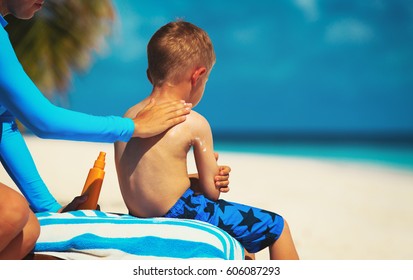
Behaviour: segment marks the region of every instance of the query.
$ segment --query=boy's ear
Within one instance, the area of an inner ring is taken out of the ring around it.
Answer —
[[[207,72],[205,67],[199,67],[201,68],[197,68],[193,73],[191,77],[191,82],[193,86],[194,86],[201,77],[207,73],[205,72]]]
[[[152,81],[151,74],[150,76],[149,69],[146,70],[147,77],[151,84],[153,84]]]

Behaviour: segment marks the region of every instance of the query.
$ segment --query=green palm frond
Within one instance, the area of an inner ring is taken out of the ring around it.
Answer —
[[[104,41],[105,36],[110,34],[115,15],[111,0],[47,0],[44,5],[43,9],[36,14],[31,20],[20,20],[8,17],[9,24],[7,27],[9,35],[18,57],[27,73],[47,97],[57,93],[65,94],[71,83],[73,72],[84,72],[90,65],[93,52],[98,51]]]

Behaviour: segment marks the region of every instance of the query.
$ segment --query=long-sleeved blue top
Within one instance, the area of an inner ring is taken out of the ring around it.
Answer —
[[[115,116],[95,116],[69,110],[53,105],[39,90],[25,72],[13,49],[7,33],[4,28],[7,23],[0,14],[0,123],[1,127],[0,134],[0,159],[6,170],[28,201],[34,212],[49,211],[56,211],[62,207],[52,196],[38,173],[32,158],[23,138],[15,125],[14,116],[18,119],[36,135],[42,138],[111,143],[118,141],[127,141],[131,138],[134,131],[134,124],[131,119]]]

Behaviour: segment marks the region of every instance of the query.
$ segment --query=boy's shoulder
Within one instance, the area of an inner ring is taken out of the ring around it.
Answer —
[[[132,118],[133,118],[150,102],[146,99],[145,99],[131,107],[127,110],[123,116],[123,117]]]
[[[192,109],[189,115],[187,115],[187,121],[191,123],[192,124],[198,125],[207,124],[209,125],[208,121],[204,116],[197,112],[193,110]]]
[[[182,123],[185,124],[190,127],[190,130],[196,135],[208,133],[210,133],[211,130],[210,125],[208,121],[204,116],[197,112],[193,110],[192,109],[189,115],[187,115],[186,121]]]

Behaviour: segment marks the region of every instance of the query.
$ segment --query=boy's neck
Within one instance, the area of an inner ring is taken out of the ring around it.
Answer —
[[[150,95],[150,97],[155,99],[156,101],[161,103],[171,101],[180,100],[184,100],[187,102],[189,101],[190,93],[190,88],[187,87],[182,84],[175,85],[171,85],[166,83],[164,85],[159,87],[157,86],[154,87]]]

